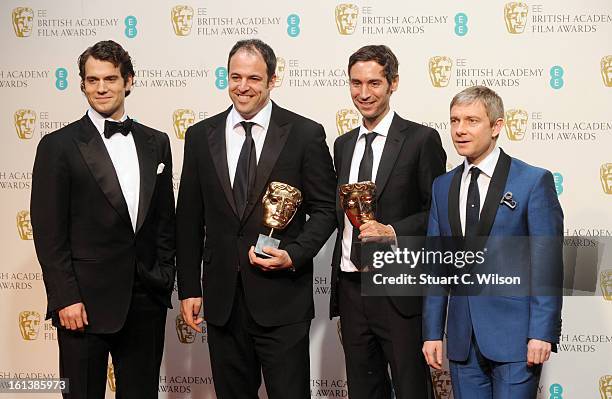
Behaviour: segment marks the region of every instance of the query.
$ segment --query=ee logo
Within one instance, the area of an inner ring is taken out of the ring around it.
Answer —
[[[126,37],[131,38],[132,38],[136,37],[138,32],[137,31],[136,24],[137,26],[137,21],[136,17],[132,16],[127,16],[124,21],[125,25],[125,30],[124,32]]]
[[[563,394],[563,389],[561,385],[559,384],[552,384],[549,389],[550,395],[549,399],[563,399],[562,392]]]
[[[55,72],[55,74],[56,80],[55,85],[58,90],[64,90],[68,87],[68,83],[67,79],[68,73],[66,69],[64,68],[57,68]]]
[[[300,17],[296,14],[290,14],[287,18],[287,22],[288,26],[287,28],[287,32],[290,37],[297,37],[300,33],[300,26],[299,28],[300,21]]]
[[[460,37],[465,36],[468,32],[468,25],[467,27],[468,18],[466,14],[464,13],[459,13],[455,15],[455,34]]]
[[[561,173],[555,172],[553,175],[556,192],[558,196],[562,194],[564,189],[563,187],[563,183],[564,179]]]
[[[227,76],[228,74],[227,69],[224,67],[217,67],[215,71],[215,78],[216,76],[215,85],[216,87],[221,90],[227,88],[228,84]]]
[[[564,71],[562,67],[557,65],[550,68],[550,86],[554,89],[559,89],[563,87],[564,83],[563,77],[564,73]]]

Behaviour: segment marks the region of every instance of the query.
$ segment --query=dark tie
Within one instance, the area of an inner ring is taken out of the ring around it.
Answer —
[[[372,143],[377,135],[375,132],[365,133],[365,140],[366,140],[364,153],[359,167],[358,176],[358,182],[367,181],[371,181],[373,178],[372,174],[373,164],[373,154]],[[350,259],[357,269],[362,269],[362,264],[361,247],[359,237],[359,229],[353,227],[353,232],[352,236],[353,244],[351,247]]]
[[[254,141],[252,137],[252,132],[253,122],[242,121],[241,124],[245,131],[245,139],[239,157],[236,171],[234,179],[233,190],[234,199],[239,218],[242,219],[244,211],[246,207],[248,196],[254,182],[255,178],[257,162]]]
[[[479,221],[480,205],[480,198],[477,180],[481,172],[477,167],[472,167],[470,170],[471,176],[470,185],[469,183],[466,205],[465,236],[475,236],[477,231],[477,226]]]
[[[125,121],[121,122],[117,122],[105,120],[104,131],[104,135],[107,139],[111,137],[116,133],[120,133],[126,137],[132,128],[132,121],[129,117]]]

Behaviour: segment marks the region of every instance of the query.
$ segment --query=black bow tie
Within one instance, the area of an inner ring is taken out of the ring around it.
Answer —
[[[132,120],[128,118],[122,122],[116,122],[105,120],[104,131],[103,135],[107,138],[111,138],[114,134],[119,132],[125,136],[131,131],[132,127]]]

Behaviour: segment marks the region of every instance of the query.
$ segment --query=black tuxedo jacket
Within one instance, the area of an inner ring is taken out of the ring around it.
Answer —
[[[89,117],[85,115],[82,119],[44,137],[39,143],[34,164],[31,198],[31,218],[37,255],[42,268],[48,301],[47,318],[54,312],[74,303],[83,302],[88,315],[89,325],[86,331],[94,333],[114,333],[123,326],[129,308],[135,273],[148,291],[165,306],[171,307],[170,296],[173,288],[175,272],[174,199],[172,183],[172,160],[169,140],[166,134],[134,122],[132,132],[137,152],[140,172],[140,192],[136,231],[134,231],[116,172],[102,138]],[[163,171],[157,173],[163,164]]]
[[[403,119],[395,114],[388,133],[375,180],[377,192],[376,220],[381,223],[391,225],[398,236],[425,236],[427,229],[428,214],[431,202],[431,187],[434,179],[445,172],[446,157],[437,130]],[[348,182],[352,157],[359,133],[359,127],[337,138],[334,144],[334,160],[338,178],[338,186]],[[337,287],[342,251],[342,234],[344,227],[344,212],[336,195],[336,212],[338,232],[332,259],[331,293],[330,300],[330,317],[339,316]],[[400,313],[406,316],[421,314],[422,297],[392,296],[392,301]]]
[[[230,109],[196,124],[188,130],[185,141],[183,166],[177,206],[177,255],[179,298],[203,297],[204,317],[210,323],[221,326],[228,320],[232,307],[238,274],[241,278],[250,314],[258,324],[265,326],[279,326],[312,319],[314,315],[312,291],[313,258],[330,235],[335,226],[334,203],[335,175],[323,127],[319,124],[273,104],[271,119],[257,167],[256,179],[242,219],[237,218],[228,169],[226,146],[226,120]],[[265,272],[250,264],[248,257],[249,248],[256,243],[259,234],[267,235],[270,231],[262,224],[263,214],[262,197],[271,181],[285,182],[301,190],[304,200],[290,224],[283,230],[274,232],[274,237],[281,240],[280,248],[288,251],[296,271],[287,270]]]

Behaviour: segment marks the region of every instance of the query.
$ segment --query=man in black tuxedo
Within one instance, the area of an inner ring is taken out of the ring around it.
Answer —
[[[272,48],[258,39],[237,41],[228,57],[229,96],[233,104],[230,108],[189,128],[186,134],[183,165],[177,208],[177,262],[179,294],[182,314],[187,324],[198,331],[203,320],[199,315],[202,308],[208,329],[208,338],[215,389],[219,398],[257,398],[262,370],[269,399],[309,398],[309,327],[314,314],[312,293],[313,259],[335,227],[334,206],[335,176],[323,126],[280,107],[269,99],[275,80],[276,58]],[[255,256],[253,249],[259,234],[267,235],[270,230],[263,225],[263,196],[269,183],[274,181],[288,184],[302,191],[303,201],[292,220],[284,230],[274,232],[274,237],[281,240],[279,249],[263,247],[271,257],[266,259]]]
[[[348,67],[351,96],[356,107],[363,117],[362,125],[336,139],[334,146],[334,159],[339,185],[361,181],[374,181],[376,185],[376,221],[369,221],[356,230],[347,219],[337,197],[336,215],[339,228],[332,261],[330,317],[340,316],[347,373],[349,396],[353,399],[392,398],[391,388],[392,384],[397,398],[433,398],[428,370],[421,352],[421,297],[397,296],[361,296],[361,256],[354,256],[361,246],[353,244],[365,238],[388,238],[392,240],[400,236],[425,236],[431,197],[432,180],[445,171],[446,155],[442,147],[438,132],[430,128],[401,118],[389,108],[390,99],[399,82],[397,58],[387,46],[371,45],[360,49],[350,56]],[[387,371],[390,366],[393,385]]]
[[[58,329],[60,376],[69,379],[70,392],[65,398],[97,399],[105,396],[108,355],[112,355],[116,381],[116,398],[157,398],[159,371],[163,352],[165,321],[175,277],[175,222],[170,143],[167,135],[129,119],[125,113],[124,102],[132,87],[134,72],[129,54],[114,41],[102,41],[87,49],[79,58],[81,89],[91,106],[85,116],[61,129],[43,137],[38,147],[34,166],[31,199],[31,218],[37,255],[42,268],[48,303],[47,315]]]

